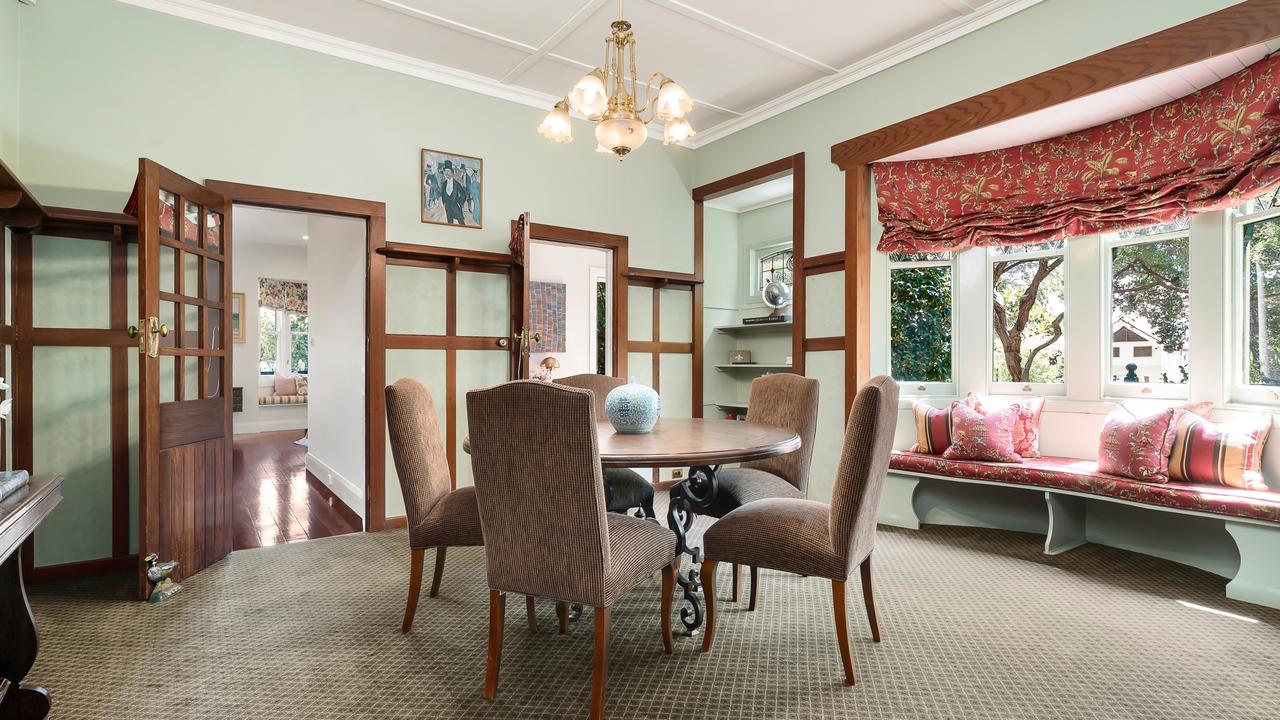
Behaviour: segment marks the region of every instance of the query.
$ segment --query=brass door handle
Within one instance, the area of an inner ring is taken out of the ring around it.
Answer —
[[[140,333],[138,326],[134,325],[129,325],[126,331],[128,337],[132,339],[136,339]]]
[[[160,324],[158,329],[158,333],[160,337],[167,337],[169,333],[169,329],[167,324]]]
[[[168,336],[169,330],[167,324],[160,323],[156,317],[152,316],[141,319],[139,324],[148,329],[144,332],[138,325],[131,325],[125,330],[129,338],[138,340],[140,354],[149,357],[159,357],[159,338]]]

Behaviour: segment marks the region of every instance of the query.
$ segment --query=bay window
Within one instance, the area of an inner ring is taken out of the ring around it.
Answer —
[[[309,350],[308,319],[306,314],[263,306],[259,306],[259,371],[261,375],[306,375],[309,370]]]
[[[1067,281],[1065,242],[1060,240],[1030,245],[993,247],[989,254],[989,285],[992,295],[991,347],[992,357],[990,378],[993,391],[1009,393],[1035,391],[1061,395],[1066,376],[1066,346],[1065,337]]]

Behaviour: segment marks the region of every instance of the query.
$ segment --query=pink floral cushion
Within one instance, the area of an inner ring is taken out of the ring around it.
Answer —
[[[1133,418],[1128,410],[1118,407],[1108,417],[1101,432],[1098,461],[1099,471],[1149,482],[1164,483],[1168,481],[1168,459],[1174,438],[1173,429],[1174,408],[1168,408],[1148,416]]]
[[[1019,420],[1020,407],[1016,404],[984,415],[961,401],[955,401],[951,409],[951,443],[942,456],[947,459],[962,459],[1012,463],[1021,461],[1021,456],[1015,451],[1013,437],[1014,427]]]
[[[274,375],[273,394],[279,396],[291,396],[299,394],[297,391],[297,379],[292,376]]]
[[[1011,407],[1019,407],[1018,420],[1015,424],[1013,432],[1014,450],[1024,458],[1033,458],[1040,457],[1039,446],[1039,424],[1045,401],[1044,396],[1037,396],[1010,400],[968,393],[964,399],[965,403],[985,416],[996,410]]]

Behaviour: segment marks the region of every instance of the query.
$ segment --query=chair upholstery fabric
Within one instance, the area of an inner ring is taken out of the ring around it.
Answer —
[[[758,501],[731,511],[704,533],[704,553],[707,560],[745,564],[842,581],[846,580],[850,571],[873,551],[876,516],[888,468],[897,416],[898,386],[889,376],[879,376],[866,383],[858,392],[847,424],[831,506],[798,498],[780,498]]]
[[[467,393],[467,404],[473,472],[486,549],[488,579],[491,590],[520,593],[605,608],[640,579],[656,573],[675,559],[675,536],[649,521],[606,515],[592,392],[527,379]]]
[[[636,471],[624,468],[608,468],[603,470],[603,480],[605,488],[606,509],[610,512],[625,512],[632,508],[640,507],[651,508],[654,498],[653,485]],[[553,380],[556,384],[588,390],[593,394],[596,421],[604,421],[607,417],[605,409],[605,399],[610,391],[625,384],[624,379],[596,374],[584,373]]]
[[[800,498],[806,496],[816,431],[819,396],[819,381],[791,373],[777,373],[755,378],[751,383],[746,421],[788,429],[799,435],[802,443],[800,448],[784,455],[743,463],[741,468],[768,472],[784,479],[798,490]]]
[[[805,498],[804,493],[782,477],[763,470],[739,467],[722,469],[717,475],[717,492],[711,508],[705,513],[714,517],[723,517],[737,508],[756,501],[773,498]]]
[[[429,391],[422,382],[404,377],[385,388],[388,430],[392,454],[405,502],[411,548],[483,545],[483,539],[473,490],[469,488],[451,490],[452,483],[435,407]]]

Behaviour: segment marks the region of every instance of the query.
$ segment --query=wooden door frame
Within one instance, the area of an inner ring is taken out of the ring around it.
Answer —
[[[627,377],[628,334],[629,260],[627,236],[553,225],[529,222],[529,241],[540,241],[573,246],[599,248],[613,253],[611,275],[613,297],[612,338],[613,373],[615,377]],[[528,267],[530,251],[526,247],[523,262]],[[529,288],[520,288],[520,292],[527,294]],[[516,298],[512,298],[512,308],[516,308]],[[520,332],[513,324],[512,333]],[[513,230],[517,221],[512,221]]]
[[[805,173],[804,166],[805,154],[801,152],[744,171],[728,177],[694,188],[692,194],[694,205],[694,237],[696,253],[696,276],[702,278],[702,251],[704,239],[704,202],[787,176],[793,177],[792,208],[793,279],[792,314],[792,373],[805,375],[805,351],[827,350],[830,338],[806,338],[806,314],[807,296],[805,281],[808,274],[818,274],[807,269],[812,261],[826,257],[805,258]]]
[[[1280,0],[1246,0],[1241,3],[1038,74],[858,136],[831,146],[831,161],[845,173],[845,247],[840,267],[846,270],[845,295],[845,412],[850,410],[857,388],[870,377],[871,263],[872,162],[1121,85],[1280,37]]]
[[[378,532],[386,528],[385,386],[386,382],[385,348],[386,295],[385,288],[386,210],[383,202],[281,189],[226,181],[207,180],[205,186],[229,199],[233,206],[239,205],[352,217],[365,220],[365,243],[366,268],[365,297],[366,350],[365,355],[365,501],[364,516],[365,532]]]

